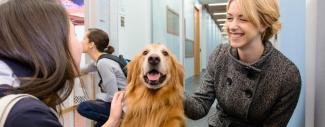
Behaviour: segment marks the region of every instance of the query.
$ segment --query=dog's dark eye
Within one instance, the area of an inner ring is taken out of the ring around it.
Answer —
[[[148,50],[144,50],[146,51],[142,51],[144,52],[141,54],[146,55],[148,54]]]
[[[162,51],[162,53],[164,56],[168,56],[169,55],[167,51]]]

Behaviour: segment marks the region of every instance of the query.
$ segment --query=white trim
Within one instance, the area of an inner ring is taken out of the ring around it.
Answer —
[[[0,5],[3,4],[4,4],[9,1],[7,0],[0,0]]]
[[[180,59],[180,63],[184,65],[185,57],[184,52],[186,51],[184,50],[185,44],[185,36],[187,36],[183,34],[185,34],[185,28],[183,27],[187,27],[185,25],[184,10],[184,0],[182,0],[181,4],[180,15],[179,13],[180,21],[179,19],[180,28],[179,26],[180,30],[180,44],[179,42],[180,50],[180,55],[179,53]]]
[[[121,28],[120,19],[121,21],[120,6],[120,0],[109,0],[108,3],[110,5],[106,5],[110,8],[106,8],[108,9],[103,11],[110,11],[107,13],[109,13],[107,25],[108,25],[109,33],[108,32],[110,39],[110,45],[112,45],[114,47],[115,51],[113,54],[117,55],[120,54],[119,41],[119,29]],[[97,12],[95,13],[99,13],[101,12]]]
[[[317,0],[306,0],[306,25],[305,23],[306,29],[306,36],[305,45],[306,51],[305,56],[305,60],[306,68],[305,66],[306,80],[306,86],[305,107],[305,126],[308,127],[313,127],[315,121],[314,117],[315,113],[315,89],[316,85],[315,80],[316,74],[315,76],[316,68],[316,39],[317,25],[316,27],[317,21]]]

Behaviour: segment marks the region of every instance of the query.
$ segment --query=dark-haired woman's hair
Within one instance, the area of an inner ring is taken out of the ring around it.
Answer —
[[[69,50],[69,21],[65,9],[55,0],[10,0],[0,5],[0,58],[5,58],[13,60],[17,62],[22,63],[29,67],[33,70],[34,75],[29,77],[19,77],[21,84],[16,90],[22,93],[34,95],[51,108],[57,109],[62,102],[69,96],[73,88],[74,81],[78,68]]]
[[[107,53],[110,54],[114,53],[115,49],[110,45],[106,48],[108,49],[103,50]]]
[[[89,42],[94,42],[98,51],[103,52],[107,52],[105,53],[111,54],[115,51],[113,47],[110,45],[109,44],[109,39],[108,34],[104,31],[100,29],[96,28],[89,28],[88,31],[89,32],[87,38],[88,36]]]

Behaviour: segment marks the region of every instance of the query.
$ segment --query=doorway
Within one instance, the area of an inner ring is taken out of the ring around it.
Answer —
[[[194,32],[195,36],[194,41],[194,75],[200,75],[201,70],[200,63],[200,51],[201,53],[200,44],[200,13],[199,9],[195,7],[194,10]]]

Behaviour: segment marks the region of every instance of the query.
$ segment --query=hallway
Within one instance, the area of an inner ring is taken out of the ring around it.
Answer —
[[[185,82],[185,90],[188,94],[194,92],[199,86],[200,76],[192,76],[196,74],[195,67],[202,71],[206,68],[210,55],[217,46],[222,43],[227,43],[227,36],[222,28],[225,24],[225,12],[227,0],[214,0],[210,1],[202,0],[157,0],[153,1],[149,0],[129,1],[125,0],[117,1],[108,0],[102,1],[97,1],[85,0],[84,19],[84,25],[77,25],[75,29],[80,41],[81,40],[85,30],[89,28],[99,28],[109,33],[111,44],[116,50],[115,55],[121,54],[130,59],[148,44],[159,43],[166,45],[175,55],[179,61],[184,66]],[[300,71],[302,82],[302,86],[300,98],[296,109],[287,127],[304,127],[305,124],[311,126],[315,123],[307,121],[314,121],[315,109],[318,109],[318,123],[324,124],[320,116],[324,115],[322,94],[323,86],[317,89],[315,84],[322,84],[321,77],[325,71],[315,68],[321,68],[323,61],[318,59],[323,58],[323,55],[316,56],[316,40],[312,37],[317,34],[317,41],[325,40],[320,35],[315,33],[319,28],[306,24],[316,24],[321,21],[313,21],[313,15],[315,10],[307,10],[310,5],[305,2],[310,1],[318,1],[316,0],[299,0],[295,1],[280,1],[281,22],[284,26],[279,34],[279,40],[274,42],[274,46],[296,64]],[[207,127],[209,118],[215,111],[215,102],[208,115],[200,120],[193,120],[187,119],[187,127]],[[74,92],[67,102],[68,107],[77,104],[73,102],[74,98],[84,97],[78,84]],[[94,84],[96,81],[96,75],[87,76],[86,84]],[[82,65],[90,62],[90,58],[83,54]],[[86,87],[92,97],[94,97],[95,87]],[[73,112],[67,112],[66,115],[74,118]],[[315,89],[318,97],[315,106]],[[317,47],[324,47],[324,43],[320,43]],[[71,122],[65,126],[76,126]],[[317,49],[317,54],[320,54],[322,48]],[[318,82],[312,82],[316,77],[316,71]],[[90,125],[91,122],[86,121],[85,124]],[[312,3],[313,8],[318,4]],[[322,16],[319,20],[325,20]],[[307,42],[304,40],[313,40]]]

